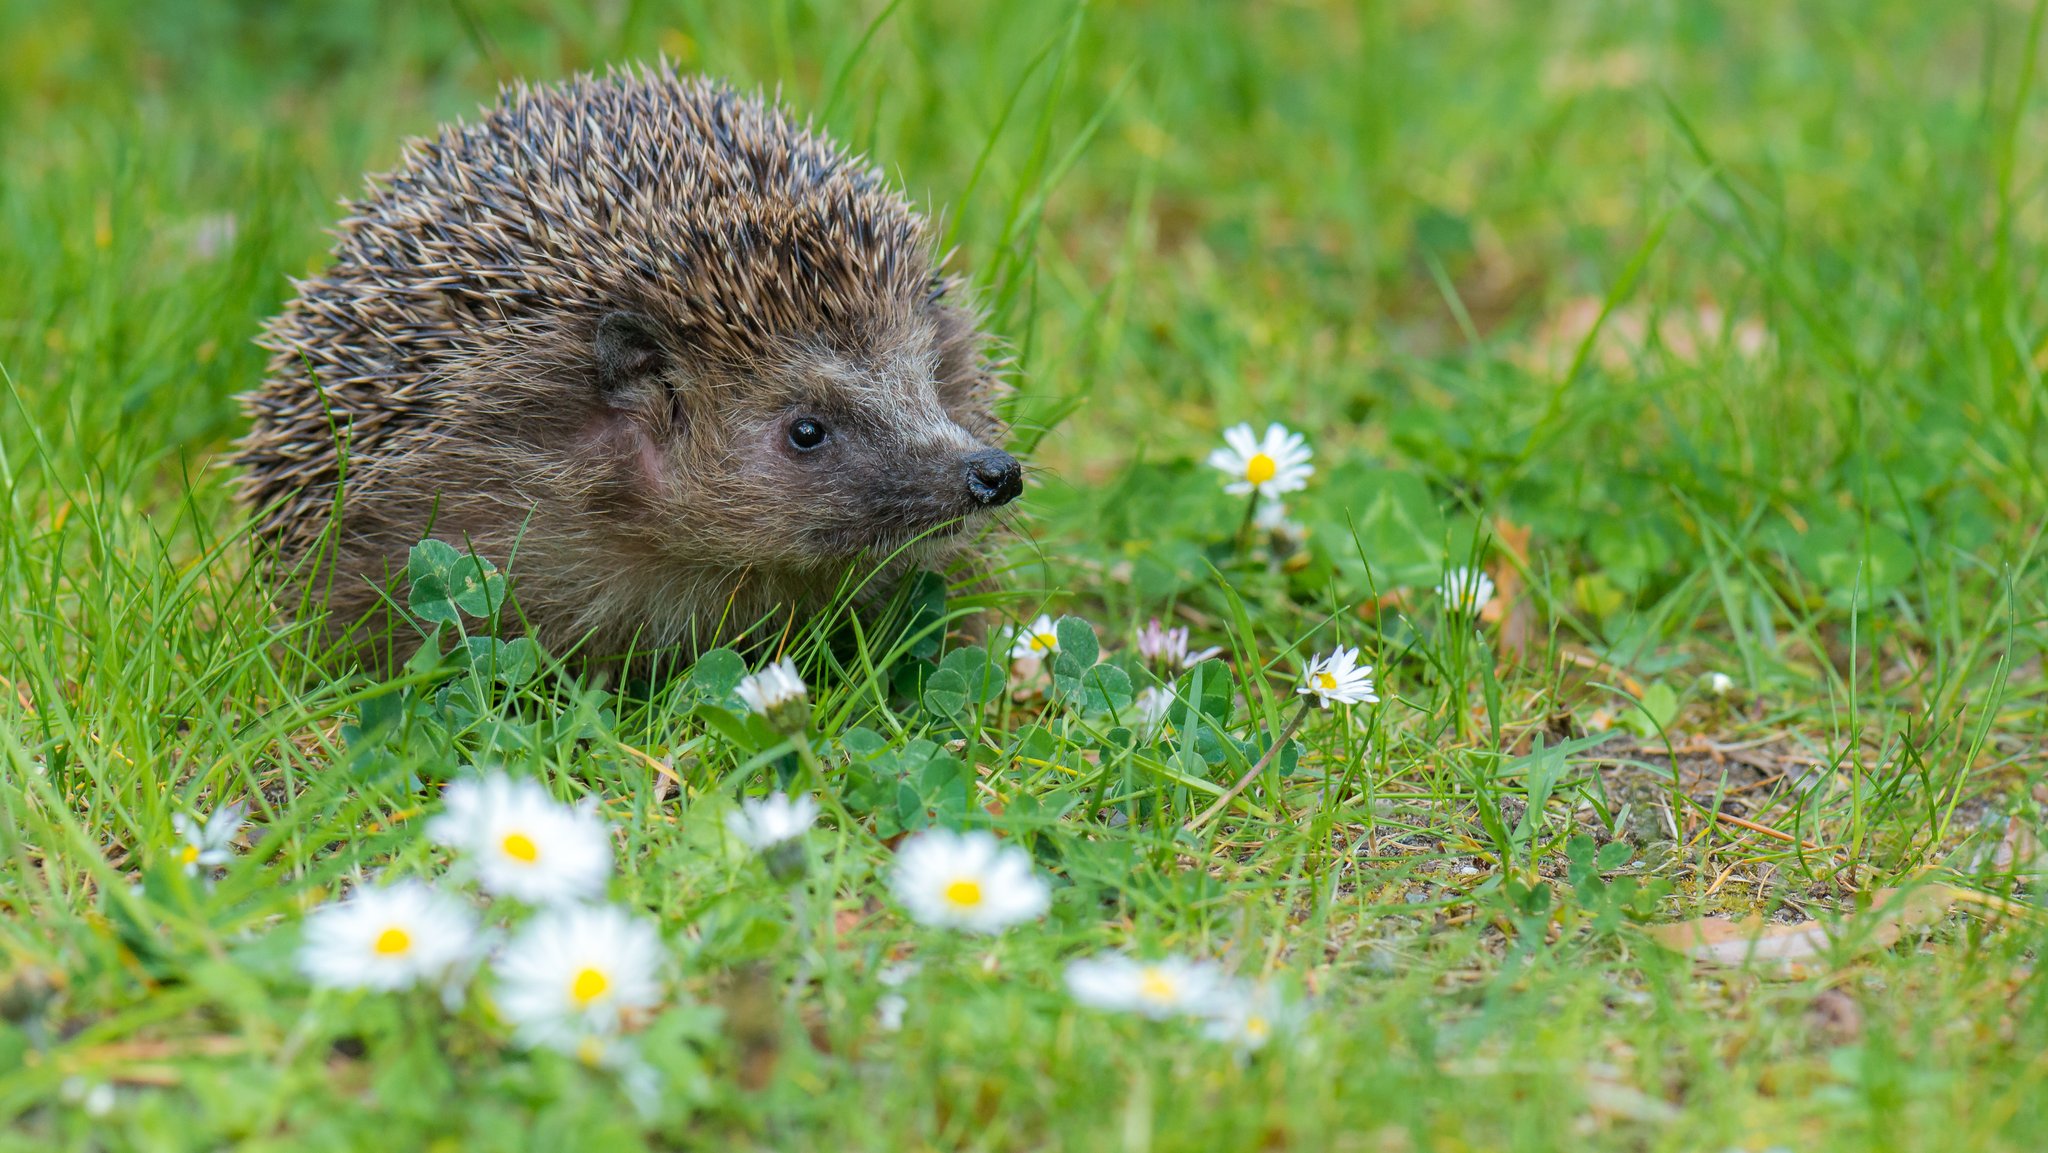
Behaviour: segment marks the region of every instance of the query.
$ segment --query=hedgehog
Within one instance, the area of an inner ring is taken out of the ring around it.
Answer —
[[[1007,368],[915,209],[874,167],[765,99],[661,65],[545,86],[511,85],[477,119],[407,143],[397,168],[348,202],[326,272],[303,281],[258,342],[272,353],[264,383],[242,399],[253,424],[233,454],[256,537],[304,613],[324,611],[328,636],[346,651],[393,650],[388,607],[411,545],[430,535],[505,566],[514,602],[503,623],[554,650],[602,660],[629,653],[694,653],[751,628],[757,636],[822,612],[852,580],[871,604],[913,572],[976,562],[993,515],[1020,495],[1024,479],[998,411]]]

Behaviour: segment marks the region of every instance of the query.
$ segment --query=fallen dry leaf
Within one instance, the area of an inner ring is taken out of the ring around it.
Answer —
[[[1994,874],[2024,876],[2039,874],[2048,866],[2040,839],[2028,823],[2016,816],[2009,819],[2003,836],[1990,851],[1988,859],[1982,863],[1988,866],[1988,871]]]
[[[1668,1123],[1679,1119],[1680,1110],[1629,1085],[1589,1080],[1583,1087],[1587,1107],[1594,1116],[1602,1119]]]
[[[1812,920],[1791,924],[1765,923],[1759,916],[1740,920],[1712,916],[1646,928],[1645,932],[1654,942],[1700,961],[1733,966],[1751,966],[1775,975],[1796,978],[1814,972],[1817,962],[1833,957],[1844,959],[1888,948],[1910,928],[1932,924],[1945,914],[1957,898],[1949,885],[1931,884],[1910,890],[1884,889],[1873,891],[1871,907],[1828,923]]]

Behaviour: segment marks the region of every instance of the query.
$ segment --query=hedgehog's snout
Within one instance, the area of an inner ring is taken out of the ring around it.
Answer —
[[[993,508],[1009,503],[1020,495],[1023,487],[1021,466],[1015,458],[1000,449],[984,448],[970,454],[963,460],[967,488],[973,500],[982,507]]]

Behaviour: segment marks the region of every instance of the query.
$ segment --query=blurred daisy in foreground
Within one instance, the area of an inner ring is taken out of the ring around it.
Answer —
[[[797,670],[793,659],[783,658],[740,680],[735,691],[751,711],[764,717],[779,731],[788,734],[804,728],[810,718],[810,706],[807,687]]]
[[[1226,447],[1213,450],[1208,459],[1209,465],[1230,477],[1224,491],[1239,496],[1255,492],[1270,497],[1303,489],[1314,468],[1309,462],[1313,454],[1301,434],[1292,432],[1276,422],[1269,425],[1263,437],[1255,437],[1251,424],[1245,423],[1228,428],[1224,434]]]
[[[565,906],[536,915],[505,947],[492,966],[497,979],[496,1005],[501,1015],[515,1026],[521,1042],[532,1047],[545,1047],[586,1058],[602,1040],[618,1030],[630,1016],[656,1006],[663,996],[658,974],[664,951],[655,923],[614,906]]]
[[[1049,885],[1035,873],[1029,855],[1019,848],[1004,845],[985,830],[962,833],[934,828],[911,836],[898,849],[890,887],[915,920],[927,925],[993,934],[1011,925],[1041,916],[1049,906]]]
[[[726,828],[735,838],[756,851],[764,851],[802,836],[813,824],[820,811],[818,803],[808,795],[794,797],[778,792],[764,798],[745,798],[738,809],[727,813],[725,819]]]
[[[1055,624],[1048,614],[1040,614],[1032,622],[1014,631],[1009,655],[1012,660],[1042,660],[1060,650]]]
[[[1067,965],[1064,976],[1067,988],[1076,1001],[1092,1008],[1139,1013],[1156,1020],[1178,1015],[1202,1015],[1212,1011],[1225,988],[1225,974],[1215,963],[1172,956],[1145,962],[1120,953],[1103,953],[1093,957],[1074,960]]]
[[[344,901],[323,906],[306,917],[298,962],[301,970],[316,987],[391,991],[439,981],[466,961],[475,939],[475,918],[467,904],[418,880],[406,880],[381,888],[361,888]]]
[[[224,865],[233,859],[231,841],[244,825],[247,807],[244,802],[219,807],[202,822],[184,813],[173,814],[171,820],[175,830],[185,842],[179,857],[186,876],[195,876],[202,867],[209,868]]]
[[[819,812],[818,802],[808,795],[794,797],[778,792],[764,798],[745,798],[738,809],[725,815],[726,828],[735,838],[761,854],[772,876],[785,883],[804,875],[807,863],[801,838],[811,827]]]
[[[1274,1038],[1291,1032],[1299,1026],[1302,1016],[1301,1008],[1288,1002],[1271,986],[1233,982],[1215,997],[1207,1010],[1208,1022],[1204,1027],[1204,1035],[1211,1039],[1230,1044],[1245,1052],[1257,1051]]]
[[[1358,666],[1357,661],[1358,649],[1339,646],[1332,653],[1315,656],[1305,668],[1298,693],[1315,698],[1325,710],[1333,704],[1376,703],[1379,699],[1375,694],[1371,676],[1372,666]]]
[[[514,781],[500,772],[482,778],[455,782],[443,791],[444,812],[428,823],[427,833],[435,842],[451,846],[463,853],[485,891],[539,905],[596,898],[603,893],[611,869],[611,838],[606,824],[595,814],[592,801],[572,808],[556,802],[537,781]]]
[[[1465,567],[1450,570],[1446,572],[1437,590],[1448,611],[1465,615],[1478,615],[1492,599],[1496,590],[1495,582],[1483,571],[1476,568]]]

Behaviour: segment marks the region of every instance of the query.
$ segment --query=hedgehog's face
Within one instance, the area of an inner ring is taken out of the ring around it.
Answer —
[[[913,324],[879,356],[843,357],[820,347],[795,350],[771,362],[715,370],[652,362],[662,385],[648,395],[668,397],[671,418],[652,444],[680,520],[677,544],[695,559],[713,559],[740,566],[811,566],[823,561],[881,557],[952,537],[1021,495],[1022,466],[998,446],[982,442],[962,424],[990,427],[985,401],[971,381],[948,381],[929,327]],[[608,363],[601,338],[599,364]]]
[[[905,379],[855,382],[807,373],[779,380],[781,394],[762,406],[732,413],[731,471],[720,479],[755,509],[776,511],[764,519],[790,538],[763,551],[781,555],[790,545],[801,559],[893,551],[920,540],[944,539],[1015,499],[1023,490],[1020,464],[1000,448],[978,442],[946,412],[929,380]]]

